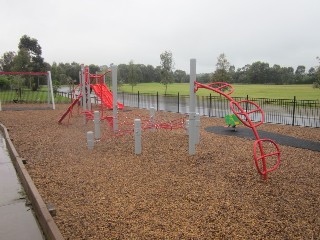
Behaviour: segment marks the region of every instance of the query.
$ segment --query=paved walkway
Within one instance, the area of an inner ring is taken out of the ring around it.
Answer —
[[[41,240],[45,239],[42,233],[35,217],[30,207],[26,205],[26,200],[23,188],[19,181],[13,164],[9,156],[6,146],[5,140],[0,130],[0,239],[13,240]]]
[[[308,149],[314,151],[319,151],[320,153],[320,142],[313,141],[302,139],[276,133],[264,131],[262,130],[258,130],[259,136],[262,138],[266,138],[274,140],[277,143],[283,145],[290,146],[298,148]],[[235,132],[232,128],[228,128],[221,126],[211,126],[213,127],[208,127],[204,130],[218,134],[232,136],[240,137],[250,139],[255,139],[252,129],[244,127],[239,128],[237,127]]]

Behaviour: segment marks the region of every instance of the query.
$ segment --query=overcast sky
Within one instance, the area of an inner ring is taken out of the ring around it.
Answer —
[[[283,67],[303,65],[308,69],[319,64],[315,57],[320,56],[320,0],[218,0],[81,0],[0,0],[1,31],[0,44],[0,55],[8,51],[17,51],[19,40],[24,34],[36,39],[42,48],[42,55],[47,63],[60,62],[75,62],[87,64],[105,65],[127,63],[132,60],[136,63],[149,64],[156,66],[160,64],[160,54],[167,50],[172,52],[175,65],[175,69],[182,69],[188,73],[190,58],[197,58],[197,72],[214,72],[219,54],[225,53],[231,65],[239,68],[257,61],[267,62],[271,65],[278,64]]]

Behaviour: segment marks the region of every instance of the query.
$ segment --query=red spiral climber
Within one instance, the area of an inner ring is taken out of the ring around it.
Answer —
[[[260,106],[253,102],[248,100],[236,101],[231,97],[229,95],[233,93],[234,89],[230,84],[222,82],[218,82],[207,84],[198,83],[195,80],[194,85],[194,91],[196,92],[199,88],[203,88],[211,90],[220,94],[229,99],[230,103],[230,107],[232,111],[244,125],[252,129],[256,139],[254,143],[254,158],[255,164],[259,173],[263,175],[264,179],[267,179],[267,173],[275,170],[279,167],[280,161],[280,151],[278,146],[273,140],[269,139],[261,139],[256,128],[261,125],[264,121],[264,113]],[[260,117],[257,122],[252,120],[254,116]]]

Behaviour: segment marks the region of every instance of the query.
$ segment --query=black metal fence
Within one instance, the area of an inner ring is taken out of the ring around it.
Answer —
[[[295,97],[291,99],[280,99],[258,98],[251,98],[247,96],[245,97],[233,97],[234,101],[248,100],[252,101],[259,105],[264,112],[265,116],[264,122],[269,123],[281,124],[297,126],[314,127],[320,127],[320,100],[299,100]],[[138,93],[130,93],[120,92],[118,95],[118,101],[120,101],[126,106],[141,108],[148,108],[153,107],[157,110],[167,111],[181,113],[189,113],[189,95],[166,95]],[[222,96],[210,95],[208,96],[197,96],[196,110],[200,115],[212,117],[223,117],[227,114],[232,113],[229,103],[229,100]],[[252,117],[253,121],[259,121],[261,116],[260,114],[256,113]]]
[[[249,100],[254,102],[257,104],[263,109],[265,116],[264,122],[269,123],[290,125],[320,128],[320,100],[299,100],[295,97],[290,99],[251,98],[248,96],[245,97],[233,97],[234,101]],[[150,109],[149,108],[153,107],[158,110],[181,113],[189,113],[189,95],[182,95],[178,94],[174,95],[169,94],[165,95],[140,93],[132,93],[118,92],[118,101],[122,102],[125,106]],[[201,116],[218,117],[223,117],[227,114],[232,114],[229,103],[229,100],[222,96],[214,95],[210,95],[208,96],[197,96],[196,101],[196,110]],[[40,96],[34,93],[29,97],[25,97],[27,92],[22,93],[23,98],[16,92],[11,93],[4,98],[3,91],[2,94],[2,108],[4,108],[5,104],[12,103],[15,99],[19,100],[23,99],[23,102],[38,103],[44,103],[48,101],[46,95],[43,99],[44,92],[39,92]],[[55,103],[70,103],[71,101],[72,94],[68,92],[58,92],[55,96]],[[260,114],[256,113],[251,116],[253,121],[259,121],[261,116]],[[92,93],[92,103],[99,103],[99,100]]]

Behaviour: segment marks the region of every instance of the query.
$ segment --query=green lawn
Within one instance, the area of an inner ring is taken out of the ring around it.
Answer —
[[[235,97],[244,97],[248,95],[251,98],[264,98],[287,99],[292,99],[295,95],[298,100],[320,100],[320,89],[315,89],[310,85],[267,85],[247,84],[245,85],[235,84],[231,86],[233,86],[235,90],[232,96]],[[141,83],[134,86],[133,91],[135,93],[139,92],[142,93],[148,93],[157,94],[155,93],[164,94],[165,92],[165,86],[159,83]],[[175,83],[168,85],[167,94],[177,94],[178,92],[182,95],[189,95],[189,83]],[[209,95],[210,93],[213,95],[218,95],[211,91],[204,89],[200,89],[197,91],[197,95]],[[128,92],[132,92],[131,86],[127,84],[123,84],[120,88],[121,91]]]
[[[15,100],[18,101],[22,101],[28,103],[46,103],[48,100],[48,92],[44,90],[34,91],[29,90],[31,89],[23,89],[20,96],[16,91],[7,90],[5,91],[0,91],[0,101],[5,102],[11,102]],[[70,99],[63,97],[59,95],[55,95],[55,102],[70,102]]]

